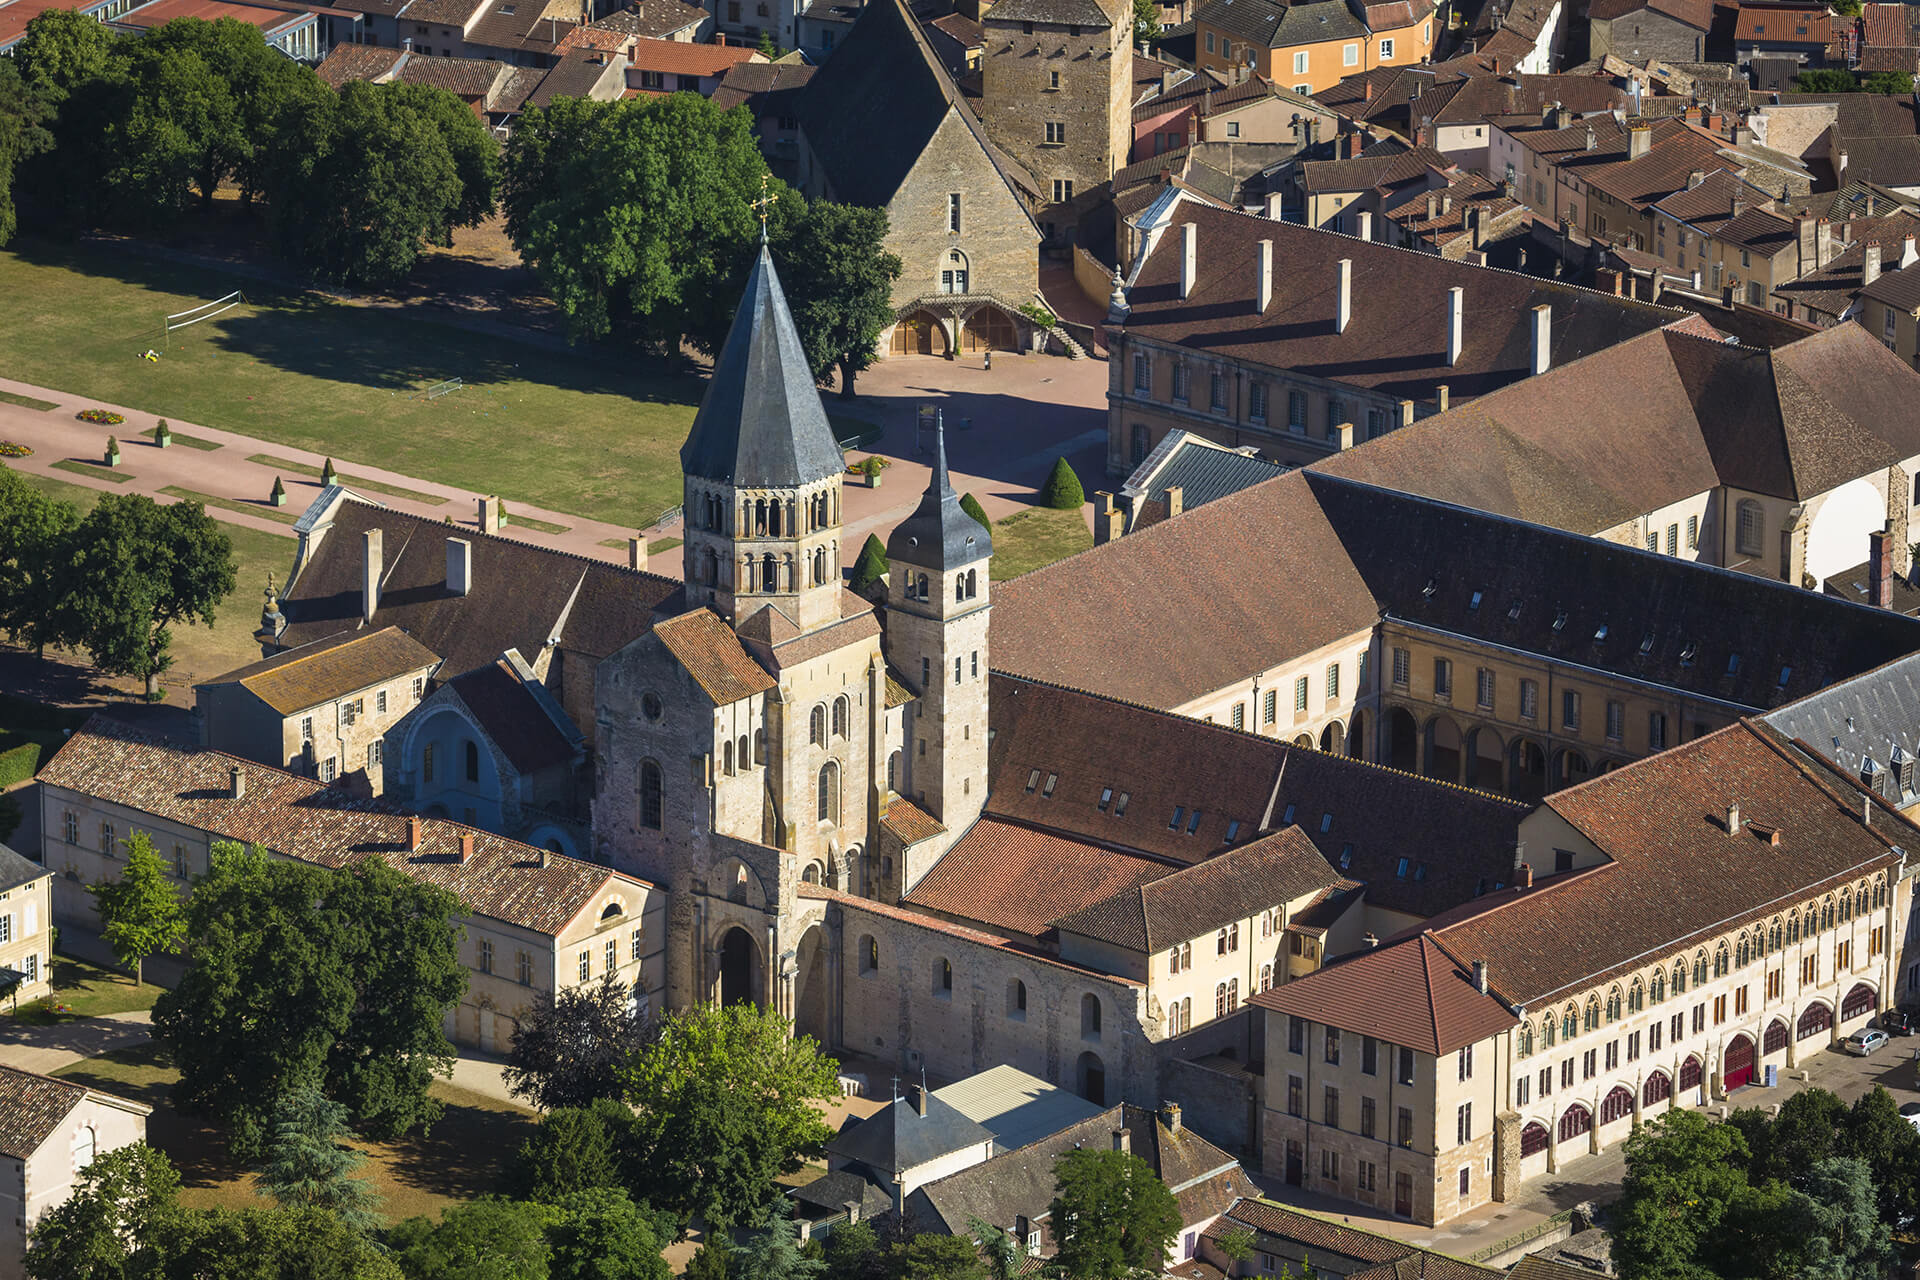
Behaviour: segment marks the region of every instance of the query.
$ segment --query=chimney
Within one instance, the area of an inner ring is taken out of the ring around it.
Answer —
[[[407,840],[406,847],[409,852],[415,852],[419,850],[422,840],[422,820],[419,815],[411,815],[408,819]]]
[[[1358,132],[1347,135],[1346,158],[1358,158],[1365,146],[1365,134]]]
[[[1446,364],[1450,367],[1458,366],[1463,342],[1463,287],[1455,286],[1447,290]]]
[[[1552,310],[1550,305],[1542,304],[1532,308],[1531,351],[1531,373],[1536,376],[1545,373],[1550,366],[1551,352],[1551,332]]]
[[[1450,390],[1448,384],[1439,384],[1436,389],[1437,412],[1444,413],[1448,411],[1450,399]]]
[[[1816,223],[1816,263],[1818,268],[1824,268],[1829,264],[1833,256],[1833,242],[1832,229],[1829,221],[1823,217]]]
[[[1841,183],[1845,182],[1845,174],[1848,167],[1849,158],[1847,151],[1843,150],[1838,153],[1836,174]]]
[[[1485,995],[1488,991],[1488,963],[1484,960],[1473,961],[1473,976],[1475,988],[1480,993]]]
[[[629,568],[638,571],[645,571],[648,566],[648,554],[645,539],[638,537],[630,537],[627,541],[628,548]]]
[[[1728,804],[1725,813],[1725,824],[1728,835],[1738,835],[1741,830],[1741,812],[1738,803]]]
[[[1338,450],[1343,451],[1350,450],[1354,445],[1354,424],[1350,422],[1338,424],[1335,430],[1336,441]]]
[[[1358,215],[1358,238],[1368,242],[1372,242],[1372,215],[1371,211],[1361,210]]]
[[[1163,1101],[1161,1111],[1161,1119],[1170,1132],[1177,1134],[1182,1131],[1182,1109],[1179,1103],[1168,1101]]]
[[[1646,155],[1650,149],[1652,138],[1651,126],[1639,123],[1628,130],[1628,156],[1629,160],[1641,158]]]
[[[1112,1150],[1120,1152],[1130,1152],[1130,1130],[1125,1127],[1112,1131]]]
[[[1522,862],[1519,867],[1519,873],[1518,888],[1524,890],[1533,888],[1533,870],[1530,864]]]
[[[553,851],[543,846],[539,852],[539,865],[543,870],[552,866]]]
[[[1689,171],[1687,182],[1687,188],[1690,190],[1698,187],[1704,180],[1706,175],[1703,170],[1695,169]]]
[[[1351,290],[1352,264],[1350,259],[1340,259],[1338,263],[1338,291],[1336,315],[1336,334],[1343,334],[1348,326],[1351,314]]]
[[[1737,196],[1731,200],[1731,218],[1738,218],[1748,209],[1748,202],[1743,198]]]
[[[1871,817],[1873,810],[1872,798],[1870,794],[1863,793],[1861,797],[1861,819],[1863,826],[1871,827]]]
[[[906,1089],[906,1099],[916,1114],[922,1117],[926,1116],[928,1112],[928,1091],[923,1084],[917,1085],[909,1084]]]
[[[1486,237],[1486,225],[1491,210],[1485,204],[1475,207],[1469,211],[1468,224],[1470,231],[1470,244],[1475,251],[1484,248]]]
[[[469,594],[472,584],[472,546],[468,540],[449,537],[446,541],[446,564],[445,585],[450,594],[463,597]]]
[[[1901,255],[1899,261],[1900,268],[1904,269],[1920,262],[1920,250],[1916,250],[1916,238],[1914,234],[1908,233],[1903,238]]]
[[[1426,208],[1426,217],[1428,221],[1436,221],[1438,217],[1438,194],[1430,191],[1427,195]]]
[[[1450,215],[1451,211],[1451,192],[1442,194],[1441,203],[1441,213],[1444,215]]]
[[[1165,491],[1169,518],[1179,515],[1183,510],[1183,486],[1169,486]]]
[[[1110,491],[1097,491],[1096,496],[1096,513],[1094,529],[1096,543],[1104,544],[1124,535],[1124,513],[1116,507],[1114,496]]]
[[[473,858],[475,847],[475,835],[471,832],[463,832],[459,838],[459,848],[458,859],[461,864],[465,864]]]
[[[1403,399],[1398,402],[1399,416],[1399,426],[1404,428],[1412,425],[1415,419],[1415,402],[1410,399]]]
[[[1363,81],[1363,102],[1371,102],[1374,91],[1374,86],[1371,80]]]
[[[1893,569],[1892,538],[1889,530],[1883,529],[1870,533],[1869,578],[1869,604],[1874,607],[1884,609],[1891,607]]]
[[[1815,222],[1814,214],[1809,213],[1800,213],[1795,218],[1796,239],[1798,248],[1798,268],[1801,275],[1809,274],[1816,269],[1815,262],[1816,255]]]
[[[1265,216],[1268,220],[1277,221],[1283,220],[1283,197],[1281,193],[1275,192],[1267,195],[1265,199]]]
[[[1258,273],[1256,297],[1256,314],[1263,316],[1271,304],[1273,277],[1273,242],[1270,238],[1258,241]]]
[[[1863,271],[1862,286],[1874,284],[1881,274],[1881,246],[1877,244],[1867,244],[1864,250]]]
[[[245,775],[237,765],[229,768],[229,792],[230,798],[237,800],[245,798]]]
[[[1182,248],[1180,286],[1180,297],[1185,300],[1192,295],[1197,273],[1197,224],[1188,221],[1182,228]]]
[[[499,501],[497,497],[488,496],[478,499],[478,525],[480,532],[487,534],[497,534],[499,530]]]
[[[364,621],[370,622],[379,608],[380,587],[383,570],[382,531],[376,527],[363,533],[363,553],[362,612]]]

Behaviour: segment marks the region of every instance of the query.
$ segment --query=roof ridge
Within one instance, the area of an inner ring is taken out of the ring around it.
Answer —
[[[367,509],[435,528],[451,528],[459,531],[458,536],[464,539],[483,539],[517,547],[521,547],[614,571],[620,574],[645,579],[651,579],[677,586],[683,585],[679,580],[642,570],[637,570],[614,561],[602,560],[562,548],[550,547],[477,529],[467,529],[462,525],[432,525],[430,519],[365,500],[343,488],[342,504],[353,503]]]

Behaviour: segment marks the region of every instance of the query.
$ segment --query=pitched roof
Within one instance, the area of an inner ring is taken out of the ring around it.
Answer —
[[[7,891],[51,875],[51,871],[41,863],[28,859],[4,844],[0,844],[0,891]]]
[[[495,59],[432,56],[410,54],[392,78],[404,83],[425,85],[450,91],[462,97],[485,99],[510,70],[507,64]]]
[[[516,770],[523,775],[570,763],[581,753],[579,733],[540,686],[517,671],[509,661],[504,659],[456,677],[448,683],[495,745],[501,749]]]
[[[681,589],[677,581],[500,536],[459,529],[458,537],[471,545],[472,574],[468,593],[459,596],[446,588],[446,545],[451,535],[444,523],[345,498],[328,510],[324,493],[306,515],[329,524],[319,545],[302,564],[279,603],[289,624],[279,643],[291,648],[360,628],[364,532],[382,529],[384,568],[380,603],[370,627],[398,627],[444,660],[441,679],[488,664],[511,647],[528,656],[540,654],[554,636],[562,647],[598,660],[609,655],[648,630],[655,608]]]
[[[907,1171],[972,1147],[992,1143],[993,1133],[939,1097],[937,1092],[927,1091],[923,1094],[926,1110],[923,1115],[908,1098],[897,1098],[872,1115],[843,1127],[826,1145],[828,1154],[862,1165],[885,1177]]]
[[[880,820],[882,827],[908,847],[946,832],[945,826],[907,799],[896,795],[888,801]]]
[[[889,561],[943,572],[983,560],[992,554],[992,532],[961,508],[959,496],[950,483],[945,450],[943,424],[936,420],[935,461],[920,504],[889,535],[886,549]]]
[[[1268,48],[1368,37],[1368,26],[1348,8],[1344,0],[1307,0],[1290,4],[1279,0],[1211,0],[1195,13],[1196,25],[1216,28],[1235,38]]]
[[[387,47],[346,43],[335,44],[315,70],[322,81],[337,90],[347,83],[357,81],[377,81],[390,73],[406,51]]]
[[[751,46],[730,44],[722,45],[694,43],[652,38],[635,39],[629,56],[634,69],[705,77],[721,75],[739,64],[766,62],[764,56]]]
[[[1596,20],[1616,20],[1634,13],[1646,11],[1661,14],[1696,30],[1705,31],[1711,29],[1713,14],[1713,0],[1597,0],[1590,8],[1590,17]]]
[[[1151,953],[1331,887],[1341,879],[1299,826],[1291,826],[1172,874],[1156,878],[1087,906],[1057,921],[1060,931],[1082,935],[1135,951]]]
[[[1283,473],[1287,469],[1250,451],[1231,450],[1180,429],[1170,431],[1128,479],[1122,490],[1152,503],[1166,504],[1169,489],[1181,489],[1183,510],[1199,506]]]
[[[30,1158],[90,1092],[85,1086],[8,1066],[0,1066],[0,1154],[18,1160]]]
[[[1043,936],[1057,920],[1119,892],[1174,873],[1178,867],[1166,861],[1101,846],[1080,837],[1049,832],[989,816],[981,818],[932,867],[903,901],[915,908],[979,922],[991,928],[1034,938]]]
[[[624,35],[645,38],[663,38],[707,20],[710,16],[706,10],[677,0],[630,0],[626,6],[596,20],[590,27]]]
[[[1310,369],[1317,377],[1401,398],[1432,400],[1443,383],[1455,398],[1477,396],[1529,376],[1533,307],[1552,307],[1551,362],[1561,364],[1680,319],[1680,312],[1512,272],[1447,260],[1432,254],[1189,202],[1176,209],[1129,289],[1128,335],[1204,351],[1209,359],[1241,360],[1278,369]],[[1457,361],[1449,366],[1444,335],[1448,289],[1464,289],[1465,342]],[[1256,316],[1259,246],[1271,239],[1275,260],[1289,267],[1273,273],[1270,304]],[[1197,228],[1197,272],[1190,296],[1180,297],[1183,224]],[[1336,280],[1339,260],[1351,261],[1350,320],[1344,332],[1335,332]]]
[[[1438,920],[1437,939],[1456,957],[1489,962],[1491,988],[1505,998],[1531,1008],[1635,969],[1680,956],[1691,946],[1899,861],[1896,845],[1913,840],[1920,830],[1883,807],[1863,825],[1860,793],[1813,768],[1760,721],[1742,722],[1547,797],[1545,804],[1611,860],[1600,866],[1492,897],[1460,910],[1457,921]],[[1739,804],[1743,823],[1738,835],[1728,835],[1724,819],[1728,804]],[[1578,945],[1540,947],[1540,937],[1578,938]]]
[[[1075,1093],[1003,1063],[936,1090],[934,1095],[992,1133],[997,1151],[1013,1150],[1101,1112],[1103,1108]]]
[[[1444,174],[1453,168],[1452,160],[1430,147],[1415,147],[1408,150],[1325,161],[1310,161],[1301,165],[1302,183],[1306,192],[1351,191],[1390,187],[1435,173]]]
[[[372,631],[347,632],[282,652],[214,678],[208,685],[239,684],[284,717],[343,697],[350,693],[437,666],[441,659],[398,627],[388,626]]]
[[[37,775],[42,784],[64,788],[306,862],[337,869],[380,858],[411,877],[453,891],[468,911],[549,935],[560,931],[612,882],[645,885],[632,877],[443,819],[422,817],[419,847],[408,850],[408,816],[388,802],[361,798],[285,771],[220,752],[184,749],[97,715],[69,739]],[[474,837],[475,854],[463,864],[458,854],[462,835]],[[229,771],[236,768],[243,778],[243,798],[233,798]]]
[[[717,707],[728,705],[774,687],[777,682],[746,653],[734,631],[716,614],[705,607],[656,624],[654,632]]]
[[[1872,789],[1903,807],[1912,803],[1913,791],[1903,789],[1892,775],[1892,764],[1920,759],[1920,654],[1914,654],[1836,684],[1760,717],[1783,737],[1798,742],[1854,779],[1863,780],[1870,761],[1874,767]]]
[[[1308,1256],[1332,1256],[1363,1264],[1364,1270],[1340,1272],[1360,1280],[1495,1280],[1506,1273],[1422,1249],[1399,1240],[1270,1201],[1248,1198],[1237,1201],[1223,1218],[1208,1229],[1207,1237],[1217,1239],[1238,1224],[1269,1238],[1293,1242],[1304,1247]]]
[[[721,111],[745,103],[755,115],[770,113],[775,96],[784,101],[797,95],[818,70],[810,64],[755,62],[740,62],[728,69],[710,99]],[[782,110],[779,114],[793,114],[792,110]]]
[[[749,276],[727,338],[718,355],[710,382],[680,456],[683,468],[688,475],[749,488],[791,488],[842,473],[846,463],[830,426],[767,246],[763,243]]]
[[[1433,1056],[1447,1054],[1514,1026],[1515,1016],[1496,996],[1477,991],[1471,966],[1440,946],[1432,931],[1423,931],[1403,942],[1364,952],[1249,998],[1250,1004],[1371,1036]]]
[[[1734,35],[1735,41],[1774,44],[1811,44],[1826,45],[1833,37],[1829,16],[1824,6],[1816,7],[1770,4],[1744,4],[1737,7]]]
[[[1077,25],[1094,29],[1112,27],[1112,18],[1096,0],[1000,0],[985,14],[985,20],[993,23],[1016,22],[1030,22],[1060,25]]]

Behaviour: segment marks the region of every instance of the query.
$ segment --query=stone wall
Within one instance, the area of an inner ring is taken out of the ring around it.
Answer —
[[[1129,8],[1115,7],[1113,26],[1087,27],[997,20],[988,12],[982,57],[983,91],[978,110],[994,144],[1026,166],[1042,185],[1041,202],[1051,204],[1087,192],[1107,181],[1126,157],[1131,138],[1131,63],[1127,41]],[[1073,195],[1056,195],[1056,182],[1072,182]],[[1061,141],[1051,141],[1048,126],[1056,126]]]
[[[1592,23],[1591,56],[1596,59],[1612,54],[1636,65],[1645,65],[1651,58],[1690,63],[1701,60],[1706,34],[1648,8],[1611,20],[1597,20]]]
[[[1259,1168],[1260,1146],[1261,1079],[1242,1064],[1221,1058],[1213,1057],[1194,1061],[1168,1060],[1162,1072],[1163,1100],[1177,1103],[1182,1109],[1183,1124],[1210,1142],[1239,1157],[1250,1168]]]
[[[968,293],[991,293],[1017,305],[1030,300],[1038,286],[1038,232],[1026,210],[1007,185],[973,133],[954,111],[950,111],[889,204],[887,247],[901,258],[904,271],[894,287],[894,305],[901,308],[917,298],[938,293],[950,251],[962,253],[968,273]],[[949,231],[949,196],[961,195],[960,231]]]

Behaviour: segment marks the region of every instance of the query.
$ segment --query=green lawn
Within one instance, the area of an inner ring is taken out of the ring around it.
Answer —
[[[216,451],[224,447],[217,443],[176,432],[170,431],[170,447],[183,447],[199,451]],[[140,437],[150,441],[156,438],[158,427],[139,433]]]
[[[403,314],[298,294],[284,294],[257,283],[81,245],[53,245],[22,239],[0,257],[0,342],[9,376],[92,398],[326,453],[342,464],[362,462],[556,510],[643,528],[682,500],[678,454],[703,385],[698,380],[635,357],[554,355],[506,337],[479,335]],[[177,333],[158,363],[139,359],[141,351],[160,344],[160,318],[244,284],[249,304]],[[416,392],[451,376],[465,379],[463,391],[430,402]]]
[[[93,1017],[151,1008],[163,988],[151,983],[142,983],[136,987],[130,976],[106,970],[73,957],[56,954],[51,960],[50,979],[54,989],[51,1001],[44,999],[22,1005],[8,1016],[36,1025],[49,1025],[85,1017]]]
[[[297,543],[292,538],[230,524],[221,525],[233,543],[236,566],[236,590],[217,611],[213,628],[197,625],[176,629],[170,646],[175,666],[162,678],[174,701],[191,701],[191,685],[259,659],[259,648],[251,633],[259,626],[260,594],[269,571],[281,586],[287,581]],[[100,491],[37,474],[20,472],[22,479],[36,488],[88,510],[98,501]],[[261,507],[258,514],[278,515],[272,508]]]
[[[417,501],[433,505],[445,505],[450,499],[434,494],[364,478],[341,475],[336,471],[336,481],[343,486]],[[324,477],[324,468],[267,454],[249,455],[248,461],[284,472],[318,480]]]
[[[0,402],[42,411],[49,411],[57,407],[55,403],[13,392],[0,391]]]
[[[1067,511],[1035,507],[994,522],[992,576],[996,581],[1013,578],[1087,549],[1092,545],[1092,536],[1086,525],[1082,509]]]
[[[394,1221],[421,1214],[435,1216],[449,1206],[505,1189],[504,1180],[514,1155],[536,1125],[531,1112],[442,1082],[435,1082],[432,1093],[446,1104],[446,1111],[429,1135],[413,1135],[390,1142],[354,1142],[370,1158],[361,1171],[383,1199],[382,1212]],[[154,1106],[148,1121],[148,1142],[168,1155],[182,1175],[181,1203],[194,1208],[243,1208],[262,1204],[252,1187],[253,1175],[230,1156],[224,1134],[214,1125],[178,1113],[168,1097],[178,1074],[157,1046],[148,1044],[110,1052],[52,1073]]]
[[[51,463],[51,468],[120,484],[128,483],[133,479],[133,475],[121,469],[107,467],[104,463],[81,459],[66,458]]]

